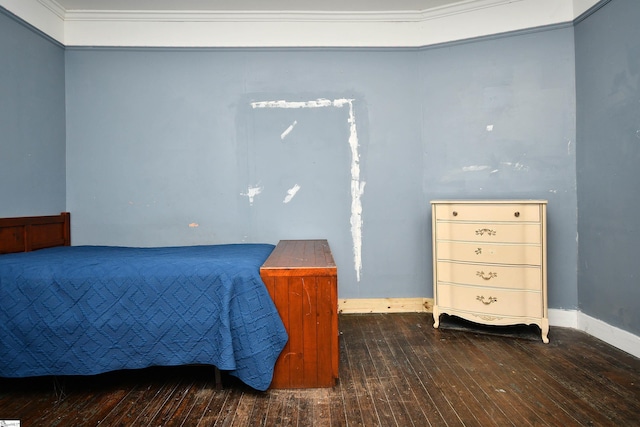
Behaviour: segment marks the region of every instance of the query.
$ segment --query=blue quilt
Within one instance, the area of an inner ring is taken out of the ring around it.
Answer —
[[[58,247],[26,253],[0,255],[0,377],[21,377],[47,375],[91,375],[114,370],[189,364],[211,364],[228,371],[256,390],[266,390],[271,383],[274,365],[288,338],[280,317],[259,275],[259,269],[274,248],[265,244],[234,244],[226,245],[150,248],[87,246]]]

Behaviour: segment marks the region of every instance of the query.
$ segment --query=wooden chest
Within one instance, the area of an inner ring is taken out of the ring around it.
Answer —
[[[338,375],[339,350],[338,345],[337,288],[337,269],[327,241],[323,240],[281,240],[261,268],[260,274],[278,310],[289,336],[289,340],[276,363],[271,388],[310,388],[335,386]]]
[[[540,327],[543,342],[548,343],[548,331],[546,261],[546,201],[528,201],[516,200],[486,201],[432,201],[432,215],[434,267],[434,327],[439,327],[439,314],[444,313],[458,316],[474,322],[495,325],[520,324],[536,324]]]

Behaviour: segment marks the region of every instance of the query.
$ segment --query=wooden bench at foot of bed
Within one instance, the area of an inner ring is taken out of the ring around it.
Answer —
[[[338,340],[337,269],[327,241],[323,240],[281,240],[260,269],[260,274],[278,310],[289,336],[289,340],[276,363],[271,388],[313,388],[334,386],[338,377],[338,365],[339,355]]]

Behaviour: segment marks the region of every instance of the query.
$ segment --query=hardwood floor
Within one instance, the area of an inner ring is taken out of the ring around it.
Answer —
[[[431,314],[400,314],[340,315],[340,384],[331,389],[253,391],[231,376],[223,375],[224,390],[216,390],[212,368],[191,366],[110,373],[93,377],[14,379],[0,379],[0,419],[20,419],[22,426],[140,425],[145,426],[401,426],[588,426],[638,426],[640,418],[640,360],[581,332],[563,328],[551,328],[549,344],[542,344],[537,327],[507,328],[508,337],[503,335],[504,328],[481,328],[469,330],[464,322],[443,323],[441,329],[434,329]]]

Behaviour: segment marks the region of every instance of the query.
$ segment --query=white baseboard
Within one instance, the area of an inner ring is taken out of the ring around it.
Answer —
[[[579,311],[577,318],[578,320],[578,325],[577,329],[581,330],[607,343],[635,356],[640,358],[640,337],[631,333],[608,324],[602,321],[589,316]]]
[[[631,333],[610,325],[576,310],[548,309],[550,326],[567,327],[580,330],[636,357],[640,357],[640,337]]]
[[[548,309],[549,322],[550,326],[565,327],[576,329],[578,328],[578,310]]]
[[[610,325],[576,310],[548,309],[550,326],[565,327],[581,330],[611,345],[636,357],[640,357],[640,337],[631,333]],[[379,299],[339,299],[339,312],[347,314],[366,313],[388,313],[411,312],[432,312],[433,298],[381,298]]]

